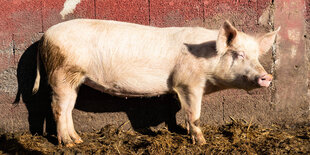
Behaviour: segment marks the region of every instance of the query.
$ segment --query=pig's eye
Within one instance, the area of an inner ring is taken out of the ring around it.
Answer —
[[[240,59],[244,59],[244,54],[245,53],[241,52],[239,53],[238,54],[238,58]]]
[[[244,57],[245,57],[243,52],[239,52],[233,51],[233,58],[236,59],[244,59]]]

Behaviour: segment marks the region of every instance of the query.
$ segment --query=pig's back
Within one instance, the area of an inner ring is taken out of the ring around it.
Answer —
[[[105,88],[103,90],[112,93],[118,93],[118,95],[131,96],[143,96],[147,95],[151,96],[169,91],[169,79],[179,56],[181,51],[185,48],[184,43],[185,41],[182,34],[187,28],[158,28],[134,24],[111,21],[80,19],[66,22],[53,26],[47,31],[45,35],[52,38],[54,43],[63,48],[64,54],[68,56],[68,61],[72,65],[76,65],[86,70],[88,79],[97,84]],[[192,41],[199,42],[199,36]],[[191,36],[195,34],[188,34]],[[186,38],[191,38],[187,36]],[[202,41],[206,39],[201,39]]]

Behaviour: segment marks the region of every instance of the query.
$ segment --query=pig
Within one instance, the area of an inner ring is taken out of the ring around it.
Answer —
[[[74,107],[80,85],[84,84],[102,92],[121,97],[147,97],[156,96],[168,93],[176,93],[181,105],[181,109],[185,111],[185,119],[187,131],[191,136],[193,143],[205,144],[205,139],[199,125],[199,121],[201,110],[202,98],[204,94],[208,94],[222,89],[235,88],[250,90],[256,88],[269,86],[273,77],[267,73],[258,60],[259,56],[267,52],[273,44],[279,29],[258,37],[254,37],[237,30],[228,20],[223,23],[219,30],[212,30],[199,27],[174,27],[160,28],[116,21],[88,19],[76,19],[51,26],[44,34],[40,40],[37,57],[37,74],[32,93],[36,93],[39,88],[40,78],[40,62],[42,62],[47,75],[48,83],[52,89],[52,109],[57,127],[57,137],[60,144],[70,147],[83,141],[75,130],[72,118],[72,111]]]

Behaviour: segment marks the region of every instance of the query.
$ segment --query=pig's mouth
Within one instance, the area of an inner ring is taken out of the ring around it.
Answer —
[[[249,83],[245,86],[250,87],[256,88],[265,87],[269,87],[272,81],[272,75],[268,74],[265,74],[261,76],[256,76],[253,81],[252,79],[251,79],[246,76],[242,76],[243,81],[245,81],[245,83]]]
[[[223,88],[234,88],[243,89],[247,91],[249,91],[258,88],[264,87],[268,87],[271,83],[272,76],[268,74],[266,74],[262,76],[258,76],[250,77],[246,75],[239,75],[241,74],[237,75],[235,79],[231,81],[228,82],[224,80],[218,79],[216,79],[220,82],[217,84],[221,84]]]
[[[249,91],[253,89],[258,88],[260,87],[258,83],[257,84],[255,77],[254,79],[252,78],[247,77],[249,76],[243,75],[238,75],[240,76],[236,76],[236,78],[232,81],[228,83],[224,81],[221,82],[229,88],[234,88],[243,89],[247,91]]]
[[[254,78],[254,80],[249,78],[248,76],[244,75],[242,76],[241,77],[241,78],[243,82],[242,82],[244,86],[244,89],[247,90],[251,90],[257,88],[259,88],[259,86],[256,81]]]
[[[271,80],[268,80],[268,78],[260,77],[258,76],[253,79],[250,78],[244,75],[242,76],[241,77],[241,78],[244,83],[245,90],[251,90],[257,88],[265,87],[269,87],[270,83],[271,85]]]

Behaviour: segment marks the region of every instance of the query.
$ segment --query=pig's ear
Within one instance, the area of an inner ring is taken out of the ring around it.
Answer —
[[[269,51],[269,50],[273,44],[275,40],[276,36],[280,29],[280,27],[275,31],[271,32],[264,35],[258,39],[259,42],[260,54],[264,54]]]
[[[221,28],[220,28],[217,40],[217,44],[216,44],[218,52],[223,53],[227,47],[231,46],[231,45],[236,38],[238,32],[237,30],[230,22],[226,21],[225,21]]]

